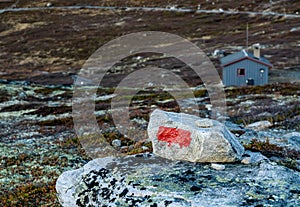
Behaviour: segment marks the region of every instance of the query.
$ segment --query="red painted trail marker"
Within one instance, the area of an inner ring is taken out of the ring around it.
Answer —
[[[191,132],[181,129],[167,127],[161,126],[160,125],[157,135],[159,141],[163,141],[168,143],[168,146],[171,146],[172,143],[176,143],[180,145],[180,148],[189,146],[192,139],[191,136]]]

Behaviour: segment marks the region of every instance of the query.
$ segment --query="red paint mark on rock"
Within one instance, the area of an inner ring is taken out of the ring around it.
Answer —
[[[192,139],[191,136],[191,132],[188,132],[190,131],[174,128],[173,128],[161,126],[160,125],[157,136],[159,141],[163,141],[168,143],[168,146],[171,146],[172,143],[176,143],[180,145],[180,148],[189,146]]]

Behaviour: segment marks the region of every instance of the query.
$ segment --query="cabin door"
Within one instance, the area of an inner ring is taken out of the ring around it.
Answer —
[[[246,80],[246,84],[252,86],[250,85],[254,85],[254,79],[250,78]]]

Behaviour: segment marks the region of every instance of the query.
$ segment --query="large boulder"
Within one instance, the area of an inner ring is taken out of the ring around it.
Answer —
[[[214,169],[208,164],[172,161],[149,154],[138,155],[115,158],[111,157],[96,159],[91,161],[83,167],[76,170],[64,172],[57,180],[56,187],[60,203],[65,207],[88,206],[126,207],[130,206],[149,207],[197,207],[201,206],[205,207],[226,206],[260,206],[263,204],[266,206],[300,206],[299,193],[300,173],[264,160],[260,164],[248,165],[233,163],[227,163],[225,169],[221,170]]]
[[[214,120],[205,118],[200,118],[196,116],[180,113],[166,112],[158,109],[153,111],[150,117],[148,128],[148,134],[153,144],[153,151],[156,155],[173,160],[181,160],[195,162],[234,162],[240,160],[244,152],[244,148],[243,147],[232,133],[226,128],[224,124]]]

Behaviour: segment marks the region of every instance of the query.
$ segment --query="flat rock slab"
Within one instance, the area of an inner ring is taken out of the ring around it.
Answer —
[[[244,152],[244,148],[233,134],[229,131],[225,125],[215,120],[204,118],[182,113],[167,112],[157,109],[151,113],[148,129],[148,135],[153,144],[153,153],[165,158],[173,160],[181,160],[193,162],[234,162],[240,160]]]
[[[92,160],[81,169],[64,172],[58,179],[56,185],[59,199],[61,204],[66,207],[83,206],[93,206],[124,207],[133,206],[146,207],[153,206],[162,207],[169,206],[167,207],[232,206],[255,206],[259,205],[276,206],[299,206],[300,202],[299,197],[299,193],[300,173],[296,172],[284,167],[265,161],[255,165],[233,164],[225,164],[226,168],[222,171],[211,168],[210,164],[206,164],[177,161],[172,161],[157,157],[152,154],[142,154],[132,156],[117,158],[110,157]]]

